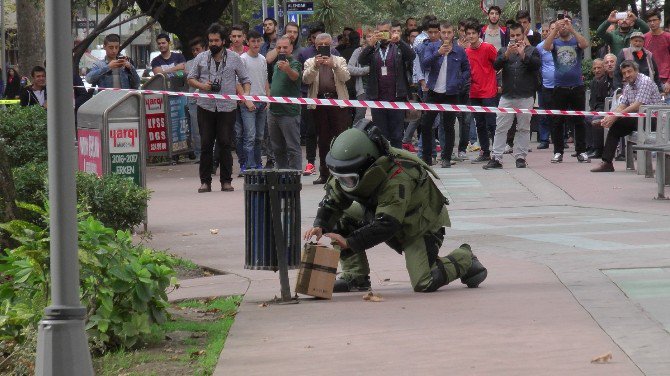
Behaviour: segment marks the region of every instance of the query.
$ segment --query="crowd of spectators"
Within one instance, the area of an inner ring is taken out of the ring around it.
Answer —
[[[670,34],[661,27],[661,14],[656,10],[647,11],[643,21],[632,12],[612,11],[595,32],[604,43],[591,63],[592,79],[585,84],[583,62],[592,60],[584,54],[590,42],[574,28],[570,14],[563,14],[535,29],[536,21],[523,9],[505,23],[501,7],[492,5],[484,22],[472,17],[453,24],[429,15],[419,19],[411,17],[403,22],[389,20],[358,30],[346,26],[340,35],[329,35],[323,23],[312,23],[302,43],[300,25],[288,22],[281,33],[273,17],[263,20],[262,34],[238,24],[228,28],[214,23],[205,36],[182,44],[189,47],[195,58],[187,62],[181,54],[171,52],[169,35],[159,34],[157,41],[161,54],[151,62],[154,73],[185,77],[190,90],[210,93],[388,101],[409,101],[529,109],[534,108],[566,110],[604,110],[605,98],[622,94],[613,107],[622,112],[638,111],[640,105],[670,102]],[[368,115],[393,146],[415,152],[430,166],[438,162],[443,169],[466,161],[483,164],[484,169],[503,168],[503,154],[512,154],[517,168],[526,168],[532,130],[537,132],[537,149],[553,148],[551,163],[563,163],[565,150],[574,143],[573,157],[583,164],[598,158],[604,160],[593,172],[613,171],[612,160],[623,158],[618,139],[633,130],[632,122],[610,117],[544,116],[474,112],[426,112],[371,109]],[[324,160],[333,138],[365,117],[366,108],[311,106],[243,101],[238,103],[205,99],[190,100],[189,109],[192,141],[200,166],[201,193],[211,191],[211,176],[220,164],[222,191],[232,190],[232,151],[236,151],[241,171],[260,168],[300,169],[304,175],[319,175],[313,182],[322,185],[329,177]],[[106,87],[136,88],[140,82],[131,61],[118,55],[119,35],[109,34],[103,42],[107,56],[95,64],[85,79],[91,84]],[[46,90],[40,68],[31,71],[31,84],[26,84],[14,69],[9,69],[3,84],[5,98],[21,98],[22,105],[46,105]],[[479,152],[469,159],[466,152]],[[459,139],[455,140],[457,119]],[[586,89],[591,93],[587,104]]]

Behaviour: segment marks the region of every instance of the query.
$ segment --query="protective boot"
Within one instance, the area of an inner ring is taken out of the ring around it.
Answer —
[[[461,282],[466,285],[470,288],[476,288],[486,279],[487,275],[487,270],[481,263],[476,256],[473,255],[471,265],[466,274],[461,277]]]
[[[336,293],[363,291],[370,291],[371,287],[371,284],[369,276],[358,276],[351,278],[341,277],[336,280],[334,286],[333,292]]]

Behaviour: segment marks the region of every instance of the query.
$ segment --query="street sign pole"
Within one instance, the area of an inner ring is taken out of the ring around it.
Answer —
[[[5,33],[5,27],[4,4],[4,0],[0,0],[0,59],[0,72],[2,72],[2,75],[6,77],[7,76],[5,60],[6,56]],[[4,80],[4,77],[1,77],[0,80]]]
[[[580,4],[581,8],[582,28],[582,34],[589,44],[589,46],[585,50],[585,55],[589,60],[591,57],[591,48],[590,43],[591,45],[590,24],[589,20],[588,1],[586,0],[581,0]]]
[[[72,107],[72,59],[71,8],[70,3],[59,0],[46,0],[45,9],[47,72],[47,82],[50,89],[47,123],[50,214],[50,239],[51,305],[45,309],[45,315],[39,324],[36,362],[35,367],[37,376],[47,376],[94,375],[85,329],[86,308],[81,305],[79,291],[78,238],[75,183],[76,159],[75,151],[74,114]]]
[[[283,34],[284,27],[284,25],[283,18],[282,20],[279,16],[279,9],[278,0],[273,0],[273,4],[274,18],[278,23],[279,31],[280,29]]]

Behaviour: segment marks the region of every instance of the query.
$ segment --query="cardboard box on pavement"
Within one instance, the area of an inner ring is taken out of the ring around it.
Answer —
[[[305,244],[302,255],[300,268],[298,274],[295,291],[298,293],[331,300],[340,253],[339,250],[316,244]]]

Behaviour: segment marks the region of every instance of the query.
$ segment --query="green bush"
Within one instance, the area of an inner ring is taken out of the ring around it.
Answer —
[[[129,230],[143,222],[150,195],[149,190],[137,186],[132,181],[118,175],[105,175],[101,177],[86,173],[77,173],[77,195],[79,204],[82,209],[88,211],[106,226],[120,230]]]
[[[14,106],[10,106],[0,113],[0,137],[5,140],[8,158],[12,167],[17,167],[22,166],[30,162],[35,162],[39,163],[47,161],[47,138],[46,111],[39,106],[30,106],[26,107]]]
[[[17,197],[17,201],[40,205],[45,201],[47,192],[47,162],[30,162],[12,170]]]
[[[131,234],[127,231],[115,231],[87,214],[82,214],[78,223],[81,304],[87,307],[87,331],[94,349],[101,351],[117,348],[129,348],[150,335],[153,324],[165,322],[168,303],[166,289],[176,282],[174,268],[178,261],[169,255],[151,250],[141,245],[133,245]],[[0,259],[0,301],[4,302],[0,307],[0,340],[20,342],[23,328],[36,326],[49,299],[50,288],[49,259],[49,229],[24,221],[16,220],[0,225],[19,245],[12,249],[6,249]],[[35,211],[46,218],[48,212],[40,208],[23,204],[23,208]]]
[[[150,195],[149,191],[136,185],[131,181],[117,175],[106,175],[102,177],[98,177],[92,174],[79,172],[77,176],[77,197],[80,210],[89,212],[106,226],[119,230],[131,230],[143,221]],[[47,174],[47,164],[30,162],[13,170],[18,201],[38,205],[42,205],[48,197]],[[21,218],[37,224],[39,219],[34,213],[27,211],[21,211]]]
[[[594,75],[592,71],[592,60],[588,58],[584,58],[582,61],[582,73],[584,81],[585,88],[589,88],[591,82],[594,77]]]
[[[47,175],[47,141],[46,112],[39,106],[20,107],[12,106],[0,113],[0,137],[5,140],[7,156],[13,171],[18,201],[41,205],[48,196],[46,183]],[[125,230],[132,229],[143,221],[150,192],[121,177],[110,175],[99,178],[91,174],[77,173],[77,196],[80,209],[89,212],[105,225],[114,229]],[[22,211],[21,218],[37,223],[38,217]]]

